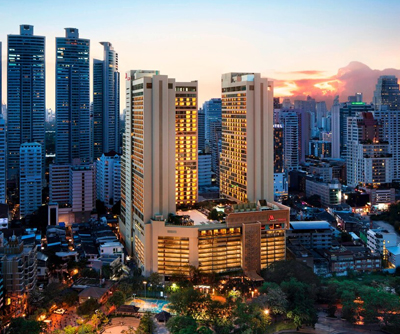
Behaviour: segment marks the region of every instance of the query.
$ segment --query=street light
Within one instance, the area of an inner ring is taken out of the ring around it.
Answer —
[[[268,316],[270,312],[269,309],[265,309],[264,312],[264,314]]]
[[[143,281],[143,283],[145,286],[145,297],[146,299],[146,295],[147,291],[146,292],[147,288],[147,281]]]

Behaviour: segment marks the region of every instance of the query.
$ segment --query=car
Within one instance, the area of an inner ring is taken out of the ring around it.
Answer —
[[[62,315],[66,312],[65,309],[59,308],[61,309],[56,309],[53,313],[57,314],[61,314]]]

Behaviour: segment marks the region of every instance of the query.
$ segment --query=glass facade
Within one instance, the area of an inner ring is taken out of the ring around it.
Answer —
[[[42,153],[42,164],[44,168],[45,121],[45,37],[33,35],[33,26],[27,25],[20,25],[20,35],[8,35],[7,91],[8,115],[7,125],[8,127],[7,139],[8,145],[8,179],[13,179],[17,178],[19,174],[20,154],[20,145],[27,142],[37,142],[43,146]]]
[[[78,159],[83,163],[91,162],[93,160],[90,118],[90,42],[88,39],[80,39],[78,29],[72,28],[66,28],[66,37],[56,38],[56,134],[56,163],[71,163],[73,159]]]
[[[101,157],[102,153],[107,153],[111,151],[120,152],[119,135],[119,131],[120,87],[120,75],[118,71],[118,55],[109,42],[101,42],[104,47],[104,60],[100,60],[94,59],[93,68],[93,96],[94,146],[93,150],[94,154],[94,159]]]

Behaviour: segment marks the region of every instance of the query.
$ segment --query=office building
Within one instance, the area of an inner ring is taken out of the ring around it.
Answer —
[[[198,184],[199,188],[202,187],[206,187],[211,186],[212,179],[211,160],[211,154],[209,153],[199,153],[198,156]]]
[[[104,60],[94,59],[93,66],[93,130],[94,132],[93,137],[94,145],[93,149],[94,155],[94,159],[100,158],[103,153],[107,153],[111,151],[120,152],[119,133],[120,129],[119,125],[120,121],[120,74],[118,71],[118,56],[110,42],[101,42],[104,48]]]
[[[42,162],[42,145],[39,143],[23,143],[20,148],[20,191],[20,216],[23,217],[32,213],[38,209],[38,207],[42,205]]]
[[[297,241],[307,249],[330,249],[332,245],[333,231],[330,224],[326,221],[297,221],[293,222],[290,222],[290,230],[287,231],[287,235],[288,239],[294,239]]]
[[[60,37],[56,38],[56,141],[56,164],[71,164],[74,159],[78,159],[82,163],[87,163],[92,161],[92,154],[90,118],[90,40],[79,38],[79,31],[75,28],[65,28],[65,37]]]
[[[273,132],[273,83],[267,79],[262,77],[257,73],[228,73],[222,75],[222,149],[220,163],[220,193],[222,197],[241,202],[255,202],[260,199],[266,199],[270,202],[273,198],[273,159],[274,155]]]
[[[203,103],[203,110],[205,114],[205,134],[206,142],[211,153],[212,157],[212,170],[216,175],[217,182],[219,178],[220,146],[219,148],[221,138],[222,110],[222,102],[220,98],[214,98]]]
[[[95,187],[96,183],[95,178],[95,170],[93,164],[88,164],[84,165],[73,165],[70,170],[70,203],[72,207],[72,212],[75,216],[77,222],[83,221],[87,221],[90,217],[92,212],[95,207],[96,203],[96,192]]]
[[[205,123],[206,119],[205,118],[205,114],[204,110],[200,108],[198,112],[198,150],[204,152],[205,150],[206,145],[205,132]]]
[[[120,200],[121,196],[121,171],[120,156],[114,151],[110,152],[102,155],[95,163],[96,167],[96,185],[97,199],[103,202],[107,208],[112,208],[112,206]]]
[[[326,206],[336,205],[341,204],[342,198],[341,185],[337,179],[333,179],[326,182],[321,179],[314,177],[306,176],[306,197],[310,197],[316,194],[320,199],[321,205]]]
[[[380,110],[382,106],[387,106],[387,109],[392,110],[400,110],[400,94],[398,80],[396,76],[392,75],[387,75],[385,76],[379,76],[378,80],[374,94],[373,102],[375,106],[375,110]]]
[[[330,158],[332,153],[332,143],[328,141],[318,140],[312,140],[310,141],[309,142],[309,148],[308,155],[309,155],[322,158]]]
[[[176,188],[175,177],[177,160],[175,155],[176,133],[176,119],[180,119],[176,114],[175,101],[176,97],[175,86],[175,80],[161,74],[157,71],[132,70],[126,73],[126,95],[127,105],[125,131],[123,137],[123,155],[121,159],[121,199],[120,232],[129,256],[135,255],[139,266],[144,266],[145,256],[145,224],[157,214],[167,218],[169,213],[174,213],[176,208]],[[187,116],[197,116],[197,107],[194,111],[189,105],[186,114],[186,108],[182,109]],[[198,96],[196,91],[186,93]],[[197,132],[193,135],[197,138]],[[192,148],[186,148],[191,152]],[[194,144],[197,150],[197,143]],[[185,141],[185,136],[181,139]]]
[[[366,187],[376,187],[391,183],[393,179],[393,161],[392,156],[389,152],[389,144],[381,139],[380,124],[375,120],[371,112],[362,112],[356,117],[347,117],[347,156],[346,160],[347,166],[347,184],[354,187],[358,185]]]
[[[197,139],[198,135],[197,122],[197,117],[198,85],[196,80],[191,82],[175,82],[175,105],[176,111],[175,120],[176,118],[175,127],[176,131],[175,144],[176,168],[176,205],[191,205],[197,202],[198,196],[198,148]]]
[[[324,128],[323,123],[323,121],[327,115],[328,109],[327,111],[326,102],[324,101],[320,102],[316,102],[316,125],[318,129]]]
[[[222,102],[220,98],[214,98],[210,100],[203,103],[203,110],[205,114],[206,119],[205,134],[206,139],[209,143],[215,140],[215,135],[213,132],[211,124],[213,123],[217,123],[221,124],[222,106]]]
[[[50,203],[57,203],[61,206],[68,205],[70,202],[70,170],[71,166],[67,164],[50,164],[49,169],[49,195]]]
[[[352,96],[348,96],[348,102],[352,103],[353,102],[363,102],[363,93],[359,92],[356,92],[358,93],[354,93],[356,94]]]
[[[389,110],[385,105],[379,110],[374,111],[374,118],[380,121],[381,128],[382,132],[383,140],[389,143],[389,152],[392,156],[393,162],[393,180],[400,181],[400,142],[399,138],[400,130],[400,110]]]
[[[5,203],[6,203],[7,197],[7,163],[6,165],[7,159],[7,151],[6,128],[6,124],[4,119],[2,115],[0,115],[0,204]]]
[[[275,124],[273,125],[274,133],[274,173],[283,173],[284,171],[284,133],[283,126],[280,124]]]
[[[299,119],[298,114],[294,111],[282,111],[279,116],[280,122],[283,127],[283,141],[284,163],[284,168],[288,171],[290,171],[298,169],[300,164],[300,155],[301,153],[299,148],[301,145],[300,141],[301,135],[300,133],[301,129],[299,126]]]
[[[44,159],[45,151],[44,147],[45,139],[45,37],[34,35],[33,26],[29,25],[20,25],[20,35],[8,35],[7,88],[7,120],[8,172],[7,176],[9,180],[15,180],[19,177],[20,155],[20,150],[21,144],[28,142],[35,142],[42,145],[42,169],[44,178]]]
[[[308,95],[306,100],[295,100],[294,103],[294,109],[301,109],[301,110],[310,112],[314,114],[315,114],[316,110],[316,100],[309,96]]]

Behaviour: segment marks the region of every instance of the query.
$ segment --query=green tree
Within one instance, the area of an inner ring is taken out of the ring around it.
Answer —
[[[80,315],[92,315],[96,309],[97,309],[101,306],[100,305],[95,299],[88,299],[77,308],[77,314]]]
[[[23,318],[19,317],[21,318],[13,318],[11,321],[9,329],[9,333],[16,334],[39,334],[45,331],[47,328],[46,324],[43,322],[32,320],[27,320]]]
[[[132,284],[130,284],[126,282],[123,282],[119,284],[117,289],[123,293],[127,298],[133,295],[133,289]]]
[[[136,332],[136,334],[152,334],[155,328],[155,326],[152,318],[150,312],[146,312],[142,318],[141,318],[139,326]]]
[[[260,305],[264,309],[268,309],[271,315],[275,316],[283,314],[286,314],[288,306],[287,296],[277,284],[273,283],[264,283],[262,290],[264,290],[267,294],[263,294],[256,298],[254,302]]]
[[[95,270],[91,268],[85,268],[80,271],[80,276],[86,278],[99,278],[99,273]]]
[[[76,334],[78,330],[78,327],[74,327],[69,325],[70,326],[66,326],[64,329],[64,333],[67,334]]]
[[[181,289],[171,294],[169,299],[170,303],[169,308],[173,311],[178,315],[191,317],[195,319],[203,318],[204,313],[207,300],[208,297],[198,290],[197,290],[192,287],[188,287],[190,288]]]
[[[303,325],[315,326],[315,324],[318,320],[317,311],[315,307],[315,297],[312,288],[309,284],[297,281],[295,278],[291,278],[291,280],[282,282],[281,285],[282,291],[287,295],[288,305],[288,312],[287,314],[288,318],[292,319],[297,328],[299,328]]]
[[[116,290],[110,298],[108,298],[107,304],[111,306],[115,306],[117,308],[125,303],[126,298],[125,298],[124,292]]]
[[[180,331],[184,328],[185,328],[192,331],[193,334],[197,329],[197,324],[196,320],[192,317],[188,316],[178,316],[180,315],[173,317],[167,322],[167,327],[171,334],[180,334]]]
[[[236,304],[236,308],[234,312],[234,321],[235,327],[232,333],[264,334],[268,325],[270,324],[270,319],[258,305],[253,303],[249,304],[244,303],[237,299]]]
[[[79,298],[78,293],[75,291],[68,291],[68,293],[66,293],[63,295],[62,302],[66,304],[68,306],[72,306],[78,302]]]

